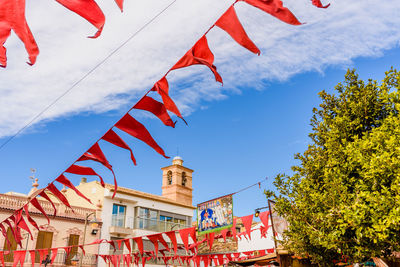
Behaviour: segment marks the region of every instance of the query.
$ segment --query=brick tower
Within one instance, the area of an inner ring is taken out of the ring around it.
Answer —
[[[192,176],[193,170],[183,166],[183,159],[177,155],[172,161],[172,165],[166,167],[160,168],[163,172],[162,189],[162,196],[170,199],[182,204],[187,205],[192,205]]]

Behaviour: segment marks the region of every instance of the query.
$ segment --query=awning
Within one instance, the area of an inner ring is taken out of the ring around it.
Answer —
[[[240,261],[232,261],[227,265],[233,265],[248,266],[257,264],[258,265],[263,266],[273,264],[271,263],[277,260],[277,255],[276,253],[272,253],[266,255],[249,259]]]

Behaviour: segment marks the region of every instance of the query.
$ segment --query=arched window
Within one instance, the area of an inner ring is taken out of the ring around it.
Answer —
[[[172,183],[172,171],[168,171],[167,176],[167,181],[168,185],[171,185]]]
[[[185,186],[187,181],[186,174],[184,171],[182,174],[182,184],[181,182],[182,186]]]

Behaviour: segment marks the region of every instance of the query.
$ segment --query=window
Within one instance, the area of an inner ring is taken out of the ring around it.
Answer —
[[[40,249],[51,248],[52,246],[53,232],[39,231],[37,238],[36,245],[36,251],[35,262],[38,263],[39,263],[40,257],[38,249]]]
[[[123,227],[125,226],[125,218],[126,206],[115,204],[113,204],[112,217],[112,226]]]
[[[68,265],[72,265],[71,259],[73,258],[78,251],[79,239],[79,235],[70,234],[68,240],[68,246],[73,246],[71,250],[71,251],[68,256],[65,260],[65,264]]]
[[[186,186],[187,178],[186,179],[186,174],[184,171],[182,174],[182,181],[181,185],[184,186]]]
[[[139,227],[141,229],[146,229],[150,230],[157,231],[158,227],[157,228],[158,222],[158,212],[155,210],[150,209],[141,207],[139,210],[139,217],[138,215]]]
[[[167,175],[168,185],[171,185],[172,183],[172,171],[168,171]]]

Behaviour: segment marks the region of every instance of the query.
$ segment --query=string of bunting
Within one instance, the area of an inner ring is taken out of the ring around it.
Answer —
[[[291,11],[283,5],[281,0],[236,0],[223,14],[199,39],[184,55],[177,63],[172,66],[161,79],[157,81],[131,109],[85,152],[67,168],[53,181],[45,187],[37,191],[24,206],[14,211],[12,215],[0,222],[0,231],[10,245],[7,235],[6,227],[9,227],[16,242],[21,248],[21,229],[30,233],[30,229],[24,218],[23,213],[31,226],[40,229],[29,213],[29,207],[33,207],[45,216],[50,224],[50,219],[36,197],[41,197],[50,202],[54,210],[53,217],[57,214],[56,207],[48,194],[52,194],[63,204],[71,208],[67,199],[59,190],[56,185],[61,185],[71,188],[81,197],[90,202],[88,198],[81,193],[65,175],[70,174],[97,176],[102,186],[105,187],[105,181],[93,168],[77,164],[91,160],[97,162],[109,169],[113,176],[115,189],[113,195],[113,199],[117,191],[117,181],[112,166],[101,149],[100,142],[107,142],[129,151],[133,164],[137,163],[132,150],[116,131],[118,129],[145,143],[167,159],[168,157],[143,124],[133,118],[129,112],[134,109],[144,110],[156,115],[164,125],[175,128],[175,122],[171,118],[169,112],[174,114],[186,123],[177,106],[169,95],[169,87],[167,76],[172,70],[188,67],[194,65],[203,65],[209,68],[217,82],[223,83],[222,77],[220,76],[214,63],[214,55],[208,45],[206,34],[216,26],[222,29],[227,33],[239,44],[255,54],[260,54],[260,51],[247,35],[235,11],[235,4],[240,1],[260,9],[286,23],[293,25],[301,24]],[[4,1],[0,6],[0,44],[3,45],[10,33],[12,28],[24,43],[29,55],[31,65],[35,62],[38,51],[35,41],[26,22],[24,14],[25,6],[25,0],[17,0],[13,1]],[[98,30],[94,37],[99,37],[105,21],[104,15],[94,0],[56,0],[63,5],[83,17],[95,26]],[[0,64],[6,65],[5,46],[0,46]],[[318,0],[313,0],[312,4],[321,8],[327,8]],[[157,101],[148,94],[158,94],[161,98],[162,102]],[[122,12],[123,0],[116,0]]]
[[[275,248],[233,253],[222,253],[218,254],[212,253],[198,255],[198,246],[203,243],[208,242],[211,252],[213,243],[215,239],[223,238],[225,243],[227,237],[231,237],[236,240],[242,236],[251,240],[251,231],[260,230],[260,238],[266,238],[266,233],[269,227],[269,211],[261,212],[259,217],[263,225],[256,229],[251,229],[253,215],[244,216],[240,218],[246,231],[240,233],[236,233],[236,217],[234,220],[233,226],[229,229],[223,229],[217,236],[215,233],[207,234],[203,240],[197,241],[196,231],[195,227],[187,228],[148,235],[116,240],[111,240],[99,239],[87,244],[62,247],[31,250],[19,250],[13,251],[14,255],[14,259],[13,266],[17,266],[18,263],[23,264],[28,251],[32,262],[35,263],[36,255],[39,255],[40,264],[48,254],[51,254],[51,263],[52,265],[59,250],[64,250],[68,258],[75,246],[82,250],[83,256],[86,253],[84,247],[104,243],[108,243],[114,248],[114,252],[121,249],[123,243],[130,254],[114,255],[106,255],[96,254],[96,261],[99,256],[107,263],[111,263],[115,266],[121,262],[121,258],[128,266],[132,263],[138,265],[141,258],[143,267],[148,260],[155,259],[163,260],[167,265],[169,261],[179,260],[182,265],[185,263],[189,266],[191,260],[196,266],[200,266],[198,261],[203,261],[206,267],[213,260],[221,265],[229,261],[247,259],[257,256],[265,255],[265,253],[273,253]],[[143,242],[144,238],[149,239],[154,246],[154,250],[146,251],[144,249]],[[0,251],[0,260],[3,267],[5,267],[4,262],[4,255],[8,255],[9,251]],[[132,252],[131,240],[137,244],[138,252]],[[183,249],[192,254],[183,256],[176,253]],[[184,246],[178,245],[176,234],[179,234]],[[173,253],[173,256],[165,256],[166,251]],[[166,239],[173,244],[171,249],[166,240]],[[159,243],[163,245],[163,249],[159,249]],[[191,244],[189,244],[189,236],[191,239]],[[159,252],[163,256],[158,256]]]

